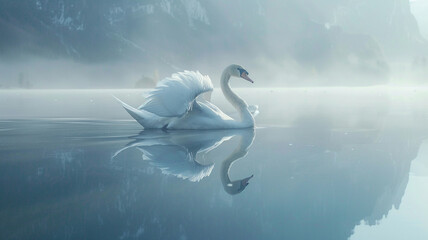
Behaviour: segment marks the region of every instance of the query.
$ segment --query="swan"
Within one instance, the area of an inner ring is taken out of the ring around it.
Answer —
[[[236,120],[227,115],[216,106],[209,101],[204,99],[201,95],[213,91],[213,86],[209,77],[203,75],[198,71],[186,71],[177,73],[168,78],[164,79],[158,83],[156,88],[149,92],[144,104],[137,108],[137,109],[116,98],[130,115],[141,125],[146,129],[225,129],[252,128],[255,124],[254,118],[258,113],[258,107],[254,105],[250,106],[241,98],[231,90],[229,82],[231,77],[238,77],[254,83],[252,79],[248,77],[249,73],[240,65],[232,64],[224,69],[221,78],[221,89],[225,97],[233,106],[238,112],[240,116],[240,120]]]

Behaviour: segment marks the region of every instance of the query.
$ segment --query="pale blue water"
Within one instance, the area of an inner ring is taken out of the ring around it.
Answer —
[[[256,130],[188,131],[145,131],[132,121],[75,119],[35,119],[25,118],[0,120],[0,239],[359,239],[428,239],[428,211],[427,203],[428,165],[428,130],[426,126],[425,92],[416,94],[412,91],[384,96],[375,93],[358,101],[361,96],[354,92],[345,98],[343,93],[321,93],[309,93],[311,99],[320,98],[318,102],[309,102],[298,95],[276,102],[274,107],[262,102]],[[272,115],[281,103],[286,111]],[[109,111],[124,111],[115,105],[107,107]],[[247,187],[244,179],[252,176]]]

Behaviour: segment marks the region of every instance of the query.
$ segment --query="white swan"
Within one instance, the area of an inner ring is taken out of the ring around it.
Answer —
[[[139,123],[145,128],[182,129],[218,129],[247,128],[254,127],[254,116],[258,113],[257,106],[248,106],[248,104],[231,90],[229,83],[231,76],[242,78],[252,83],[254,82],[248,77],[248,73],[243,67],[234,64],[225,68],[221,77],[221,88],[223,93],[226,98],[236,109],[240,116],[240,120],[235,120],[224,113],[215,105],[199,96],[203,93],[210,92],[214,89],[212,83],[208,76],[204,76],[198,72],[186,71],[174,74],[169,78],[164,79],[158,83],[156,88],[149,93],[144,104],[137,109],[132,107],[118,99],[122,104],[126,111]]]

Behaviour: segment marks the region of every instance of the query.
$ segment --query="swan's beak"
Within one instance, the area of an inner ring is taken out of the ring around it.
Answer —
[[[248,77],[247,73],[245,72],[244,71],[241,75],[241,79],[242,78],[252,83],[254,83],[254,81]]]

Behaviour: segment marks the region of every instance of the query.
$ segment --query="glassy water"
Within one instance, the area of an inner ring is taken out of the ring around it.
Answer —
[[[428,112],[425,108],[428,92],[419,90],[400,91],[372,89],[364,90],[302,90],[265,90],[264,94],[253,94],[255,90],[241,91],[251,103],[260,103],[256,129],[200,131],[177,131],[143,130],[133,121],[72,118],[10,118],[13,112],[9,111],[0,123],[0,239],[356,239],[428,239],[428,193],[428,149],[426,120]],[[129,119],[120,106],[104,102],[97,105],[115,113],[121,112],[125,114],[110,117],[116,119]],[[84,95],[76,98],[77,103],[87,109],[82,102],[92,97]],[[218,96],[213,96],[219,106],[228,109]],[[79,116],[78,106],[74,105],[74,113]],[[35,97],[30,101],[48,102]]]

